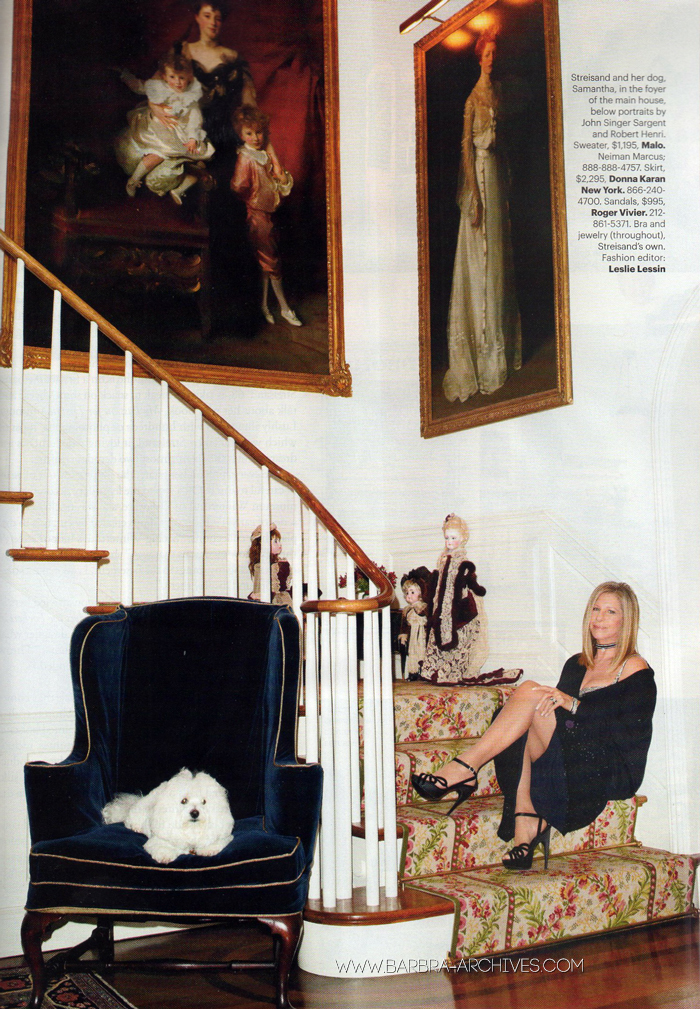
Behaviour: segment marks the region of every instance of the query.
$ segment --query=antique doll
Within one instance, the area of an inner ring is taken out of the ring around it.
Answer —
[[[428,615],[426,652],[421,673],[422,678],[437,683],[484,682],[478,674],[488,655],[487,621],[482,602],[486,590],[477,582],[475,565],[466,558],[465,546],[469,533],[466,523],[459,517],[451,513],[443,523],[445,547],[431,576],[428,591]]]
[[[401,578],[401,586],[407,605],[403,608],[398,640],[406,654],[405,671],[408,680],[419,680],[426,649],[426,634],[428,605],[424,599],[430,574],[426,566],[411,570]]]
[[[282,167],[269,142],[269,117],[255,106],[245,105],[234,115],[234,125],[242,142],[230,188],[245,202],[249,238],[262,272],[262,313],[268,323],[275,323],[268,302],[268,293],[270,283],[280,305],[282,318],[292,326],[302,326],[301,322],[288,304],[283,289],[280,263],[272,216],[283,198],[291,192],[293,180],[290,174]]]
[[[281,556],[282,544],[281,534],[275,524],[271,524],[270,531],[270,569],[271,601],[276,604],[292,604],[291,591],[292,585],[291,568],[289,562]],[[257,526],[251,535],[251,545],[249,553],[249,570],[253,580],[253,590],[249,596],[250,599],[260,600],[260,583],[261,527]]]
[[[129,176],[126,186],[127,194],[133,197],[144,179],[148,188],[159,195],[169,192],[175,202],[181,205],[183,193],[197,182],[197,176],[188,170],[188,164],[213,157],[214,149],[202,127],[203,119],[199,103],[203,93],[201,84],[194,79],[191,60],[172,49],[160,60],[157,76],[143,82],[127,71],[121,73],[122,80],[136,93],[145,94],[148,100],[127,113],[128,126],[115,140],[115,151],[119,164]]]

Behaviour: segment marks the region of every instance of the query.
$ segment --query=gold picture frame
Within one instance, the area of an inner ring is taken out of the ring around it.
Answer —
[[[557,0],[475,0],[414,45],[416,91],[421,434],[427,438],[567,404],[572,401],[568,282]]]
[[[294,179],[291,193],[274,214],[284,288],[303,325],[286,324],[270,285],[269,302],[274,322],[267,323],[261,309],[262,274],[246,225],[246,206],[228,186],[238,153],[234,141],[217,149],[210,162],[195,166],[200,179],[178,206],[141,186],[130,201],[123,190],[127,177],[117,165],[112,141],[138,100],[116,72],[123,67],[143,79],[154,75],[158,58],[175,45],[197,41],[196,5],[182,0],[15,0],[11,121],[6,217],[7,233],[180,380],[351,395],[352,382],[344,347],[339,152],[336,0],[230,0],[208,5],[225,13],[218,41],[237,53],[242,75],[252,80],[257,105],[270,116],[270,143]],[[27,290],[27,366],[49,366],[50,310],[33,326],[34,292]],[[0,355],[3,365],[11,359],[14,265],[6,256]],[[65,325],[63,365],[70,370],[87,370],[87,337]],[[100,371],[121,373],[124,358],[100,341]]]

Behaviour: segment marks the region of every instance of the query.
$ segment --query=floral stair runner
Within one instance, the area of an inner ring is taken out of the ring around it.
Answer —
[[[484,732],[513,687],[439,687],[424,683],[400,681],[394,687],[398,821],[404,835],[401,875],[406,885],[450,898],[455,906],[455,924],[451,956],[458,958],[489,955],[659,920],[691,912],[695,865],[693,858],[639,846],[634,836],[636,813],[644,798],[610,802],[592,825],[564,836],[553,830],[548,871],[540,853],[529,871],[507,871],[500,862],[508,846],[497,837],[502,804],[492,762],[480,769],[478,790],[448,818],[449,802],[423,802],[409,783],[413,772],[436,772]]]

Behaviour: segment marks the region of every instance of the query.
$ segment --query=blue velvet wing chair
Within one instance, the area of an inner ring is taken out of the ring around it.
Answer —
[[[298,764],[295,751],[300,655],[298,622],[288,607],[229,599],[201,598],[157,602],[83,620],[74,632],[71,648],[76,724],[74,750],[61,764],[30,763],[24,770],[31,833],[30,882],[21,942],[34,979],[30,1009],[40,1009],[52,960],[44,964],[41,942],[62,919],[79,916],[98,920],[90,939],[58,957],[54,967],[66,968],[89,949],[97,950],[98,960],[82,961],[79,969],[121,966],[114,963],[113,920],[158,920],[186,923],[254,918],[266,923],[274,935],[275,960],[258,966],[275,967],[277,1009],[288,1006],[287,981],[299,940],[320,809],[323,772],[318,764]],[[119,823],[104,825],[100,811],[118,792],[145,794],[184,767],[211,774],[227,789],[235,824],[232,841],[217,856],[182,855],[169,865],[158,865],[143,848],[145,837]],[[217,965],[223,970],[248,968],[257,964],[228,962]],[[171,967],[192,970],[193,964],[170,963]]]

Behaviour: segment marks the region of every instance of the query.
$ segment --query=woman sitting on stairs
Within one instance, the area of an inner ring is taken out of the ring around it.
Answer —
[[[449,814],[476,790],[478,768],[494,758],[498,782],[505,799],[498,835],[503,841],[516,840],[502,861],[508,869],[530,869],[535,849],[542,843],[547,867],[551,825],[563,834],[584,827],[596,818],[609,800],[632,798],[642,782],[651,735],[656,693],[653,671],[636,651],[639,610],[636,595],[626,583],[605,582],[596,588],[589,599],[583,621],[583,650],[566,661],[556,688],[525,680],[508,699],[484,735],[441,770],[439,776],[427,773],[412,776],[413,787],[425,799],[436,801],[455,791],[457,795]]]

